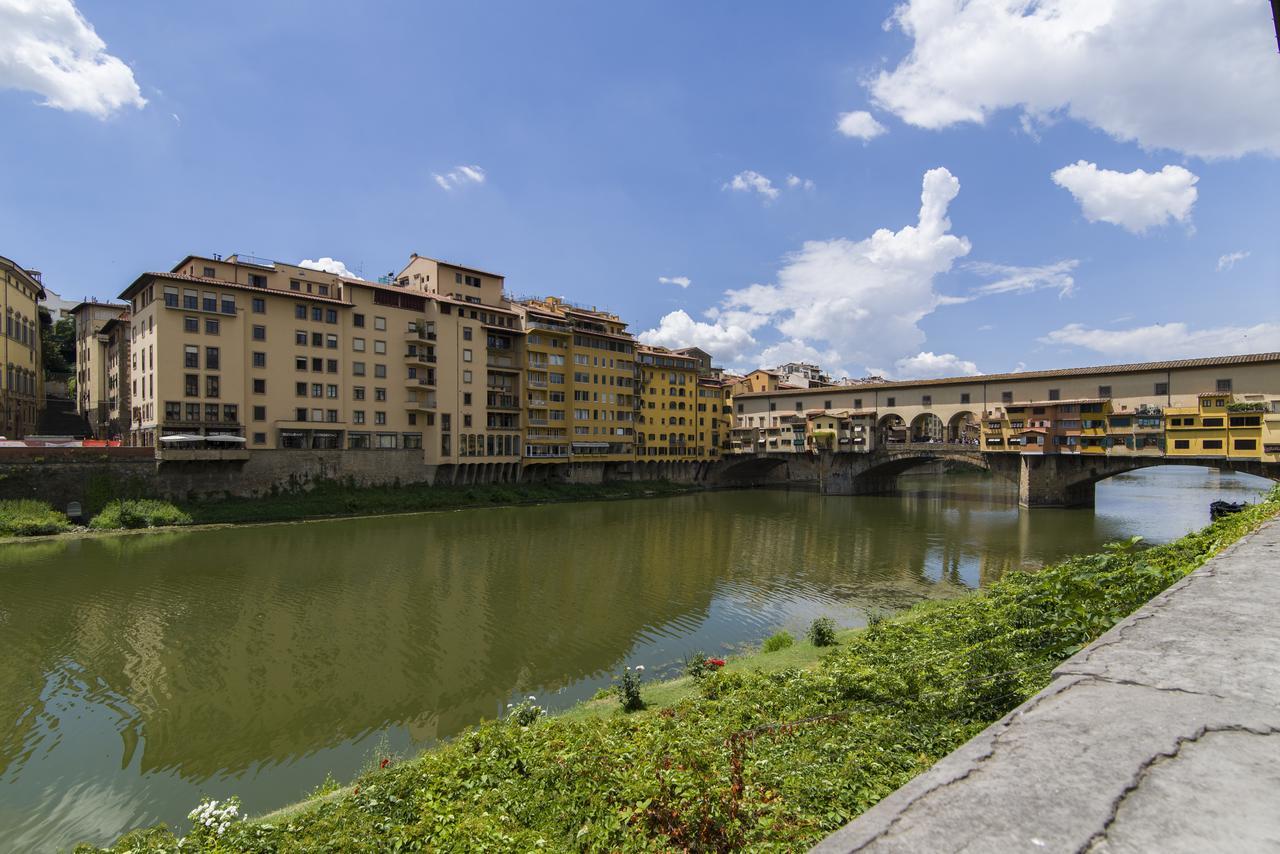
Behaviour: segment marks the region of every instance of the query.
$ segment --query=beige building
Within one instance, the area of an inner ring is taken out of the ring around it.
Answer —
[[[119,340],[113,344],[109,323],[116,330],[120,318],[128,316],[128,305],[86,301],[76,305],[68,311],[75,324],[75,398],[77,414],[86,420],[95,438],[106,439],[121,435],[128,431],[112,430],[111,408],[113,395],[118,413],[120,395],[116,390],[121,379],[118,368]],[[117,369],[114,378],[110,375],[113,345]],[[114,337],[121,338],[119,330]],[[116,427],[121,423],[117,417]],[[124,345],[127,350],[127,335]]]
[[[0,432],[5,438],[16,439],[35,432],[44,401],[40,322],[40,303],[45,294],[38,273],[33,273],[0,255],[0,276],[3,280],[4,325],[3,348],[4,371],[0,378]]]
[[[667,348],[640,344],[636,350],[639,407],[637,418],[636,458],[642,460],[656,459],[665,460],[693,459],[703,455],[704,448],[698,441],[697,413],[699,368],[698,358],[675,353]],[[707,433],[704,414],[704,438]]]
[[[266,260],[235,256],[208,258],[189,256],[168,272],[143,273],[122,295],[131,306],[128,392],[132,400],[130,444],[154,445],[164,436],[241,436],[247,449],[420,448],[429,464],[518,461],[520,446],[519,409],[510,405],[519,371],[514,367],[521,337],[518,315],[504,299],[502,276],[415,255],[394,279],[376,283]]]

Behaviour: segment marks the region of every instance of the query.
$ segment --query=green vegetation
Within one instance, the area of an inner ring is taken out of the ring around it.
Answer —
[[[231,498],[215,501],[186,502],[182,505],[197,523],[271,522],[331,516],[386,514],[561,501],[614,499],[685,493],[695,488],[663,481],[659,482],[611,482],[602,484],[525,483],[460,486],[431,486],[422,484],[360,488],[337,482],[323,483],[308,491],[285,492],[256,498]]]
[[[836,627],[834,621],[827,617],[819,617],[812,622],[807,632],[808,640],[816,647],[823,647],[835,645]]]
[[[1226,408],[1228,412],[1236,413],[1251,412],[1263,413],[1269,410],[1266,402],[1257,401],[1259,402],[1234,402],[1227,404]]]
[[[762,652],[767,653],[773,653],[791,647],[794,643],[794,637],[788,632],[784,630],[778,632],[766,639],[762,645]]]
[[[66,516],[62,513],[53,509],[48,503],[29,499],[0,501],[0,536],[27,536],[58,533],[69,530],[71,525]]]
[[[233,821],[220,836],[210,836],[206,825],[182,850],[274,852],[424,850],[673,850],[802,849],[862,812],[1048,684],[1053,667],[1280,509],[1280,490],[1267,500],[1167,545],[1144,549],[1135,539],[1031,573],[1012,573],[980,593],[911,609],[854,633],[836,633],[837,645],[824,651],[806,643],[725,667],[700,678],[640,687],[648,710],[624,715],[615,701],[603,700],[524,727],[489,721],[419,758],[368,771],[349,788],[252,822]],[[178,851],[178,842],[164,827],[125,835],[112,851]],[[814,666],[790,666],[804,655]]]
[[[148,499],[127,499],[109,503],[89,523],[89,528],[97,530],[112,529],[134,529],[188,525],[192,523],[192,517],[167,501]]]

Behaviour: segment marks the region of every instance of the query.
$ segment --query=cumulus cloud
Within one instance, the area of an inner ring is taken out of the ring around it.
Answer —
[[[886,128],[867,111],[854,111],[839,114],[836,126],[838,131],[845,136],[868,141],[887,132]]]
[[[914,42],[910,54],[895,67],[868,81],[874,104],[919,127],[937,129],[965,122],[982,123],[1001,109],[1021,109],[1025,128],[1063,114],[1097,128],[1116,139],[1207,158],[1240,156],[1252,152],[1280,154],[1280,63],[1276,62],[1274,31],[1267,4],[1251,0],[1009,0],[905,0],[887,24],[900,28]]]
[[[1251,254],[1249,251],[1238,251],[1221,255],[1218,260],[1216,268],[1218,272],[1230,271],[1234,267],[1236,263],[1245,259]]]
[[[724,314],[714,311],[710,322],[697,321],[683,310],[676,310],[662,317],[657,327],[640,333],[637,338],[645,343],[672,348],[698,346],[713,354],[718,359],[730,364],[741,364],[759,345],[752,333],[768,319],[735,312]]]
[[[1091,222],[1101,221],[1118,225],[1136,234],[1142,234],[1152,227],[1164,225],[1171,220],[1188,223],[1198,192],[1195,185],[1200,178],[1181,166],[1167,165],[1158,172],[1149,173],[1141,169],[1126,173],[1098,168],[1096,164],[1082,160],[1052,172],[1052,181],[1070,192],[1080,204],[1085,218]]]
[[[34,92],[43,97],[43,105],[63,110],[84,112],[103,120],[124,106],[143,107],[148,103],[141,95],[132,71],[123,61],[107,52],[106,45],[70,0],[0,0],[0,87]]]
[[[793,174],[789,174],[786,179],[786,183],[789,188],[796,188],[808,190],[814,189],[816,185],[811,179],[803,179]]]
[[[1280,350],[1280,322],[1266,322],[1245,326],[1224,326],[1196,329],[1183,321],[1123,329],[1092,329],[1076,322],[1052,331],[1040,339],[1042,343],[1082,348],[1098,353],[1110,359],[1139,361],[1266,352]]]
[[[1080,264],[1075,258],[1037,266],[1015,266],[984,262],[975,262],[965,265],[966,269],[980,276],[994,278],[993,282],[976,288],[973,292],[974,297],[1011,293],[1025,293],[1047,289],[1057,290],[1060,297],[1066,297],[1073,294],[1075,282],[1071,272]]]
[[[316,260],[307,259],[299,262],[298,267],[325,272],[349,278],[362,278],[350,270],[344,262],[328,257],[323,257]]]
[[[663,284],[672,284],[684,289],[688,288],[691,284],[691,279],[685,276],[677,276],[673,277],[659,276],[658,281]]]
[[[894,379],[930,379],[944,377],[978,375],[980,371],[974,362],[962,359],[951,353],[936,354],[930,351],[923,351],[913,355],[896,360],[892,370],[878,372]]]
[[[757,193],[770,201],[776,199],[780,194],[780,190],[773,185],[770,179],[752,170],[745,170],[733,176],[730,181],[723,185],[722,189],[732,190],[742,192],[752,192]]]
[[[460,165],[445,174],[432,173],[432,177],[436,184],[446,191],[451,191],[458,187],[471,184],[483,184],[486,179],[486,174],[484,169],[477,165]]]

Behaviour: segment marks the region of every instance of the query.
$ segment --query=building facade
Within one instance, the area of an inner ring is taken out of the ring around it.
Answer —
[[[43,372],[40,325],[40,303],[45,294],[38,273],[33,273],[0,255],[0,277],[3,281],[3,300],[4,322],[3,351],[4,372],[0,379],[0,434],[9,439],[18,439],[35,432],[44,401]]]
[[[75,349],[76,355],[74,395],[77,413],[87,422],[94,438],[107,439],[118,437],[127,432],[119,429],[120,419],[115,419],[116,429],[113,430],[111,411],[114,396],[118,412],[120,374],[119,367],[119,340],[113,341],[112,330],[118,340],[121,336],[118,321],[129,314],[127,305],[87,301],[74,305],[68,313],[75,323]],[[113,355],[115,359],[116,370],[113,378],[111,368]],[[128,343],[126,334],[124,344],[126,351]]]

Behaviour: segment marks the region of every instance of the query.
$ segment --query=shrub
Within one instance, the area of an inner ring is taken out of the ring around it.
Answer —
[[[628,666],[621,676],[618,692],[620,706],[624,712],[628,713],[643,710],[646,705],[640,694],[640,674],[644,669],[643,665],[637,665],[634,669]]]
[[[510,723],[520,727],[526,727],[532,725],[543,715],[545,710],[541,706],[535,705],[536,697],[531,695],[516,704],[508,704],[506,720]]]
[[[29,499],[0,501],[0,534],[7,535],[27,536],[56,533],[69,530],[71,526],[65,515],[53,509],[48,503]]]
[[[173,504],[166,501],[150,499],[130,499],[110,502],[89,524],[90,529],[130,529],[187,525],[192,523],[192,518]]]
[[[696,680],[700,680],[715,669],[708,662],[708,656],[703,650],[695,650],[685,656],[684,669],[684,674]]]
[[[782,630],[767,638],[762,645],[762,651],[766,653],[770,653],[791,647],[794,643],[794,638],[789,632]]]
[[[836,628],[834,621],[827,617],[821,617],[814,620],[808,629],[807,636],[811,643],[816,647],[834,646],[836,642],[835,632]]]

